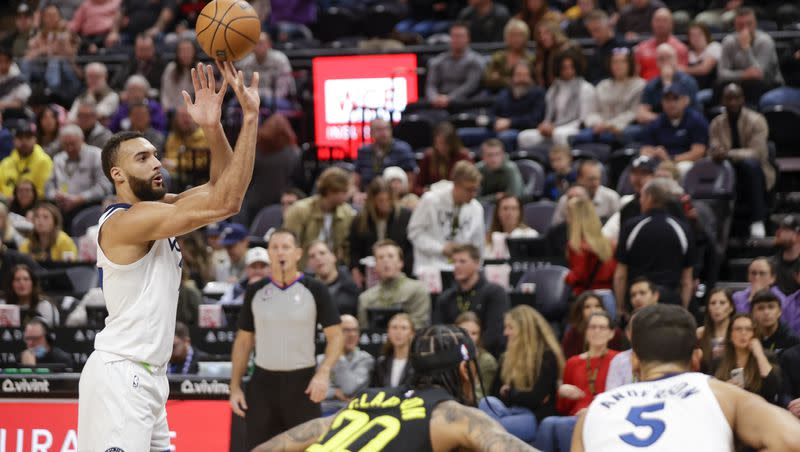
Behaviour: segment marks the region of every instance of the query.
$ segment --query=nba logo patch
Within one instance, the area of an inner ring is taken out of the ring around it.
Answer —
[[[134,375],[133,378],[132,387],[134,388],[138,388],[139,386],[139,380],[138,375]],[[106,452],[108,452],[107,450]]]

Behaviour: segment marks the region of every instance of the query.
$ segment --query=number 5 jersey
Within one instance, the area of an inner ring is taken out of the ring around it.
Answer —
[[[367,452],[403,452],[407,451],[422,452],[433,452],[430,436],[430,421],[433,411],[439,403],[454,399],[451,395],[442,388],[433,388],[421,390],[414,390],[406,388],[368,390],[351,401],[346,408],[337,414],[329,430],[318,443],[308,447],[307,452],[332,452],[345,450]]]
[[[708,452],[733,452],[733,433],[715,396],[708,384],[710,377],[699,373],[682,373],[655,380],[629,384],[597,395],[588,409],[583,428],[583,441],[585,450],[594,452],[659,451],[669,452],[694,450]]]

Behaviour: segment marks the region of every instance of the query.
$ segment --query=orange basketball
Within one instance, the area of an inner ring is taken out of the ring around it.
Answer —
[[[210,57],[220,60],[236,61],[246,56],[253,48],[259,40],[261,29],[261,24],[253,7],[246,0],[214,0],[205,6],[198,17],[196,24],[196,38],[201,47]]]

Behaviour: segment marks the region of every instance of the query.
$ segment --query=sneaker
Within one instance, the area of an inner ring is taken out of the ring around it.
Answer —
[[[750,224],[750,234],[751,238],[764,238],[766,235],[765,227],[763,221],[758,221]]]

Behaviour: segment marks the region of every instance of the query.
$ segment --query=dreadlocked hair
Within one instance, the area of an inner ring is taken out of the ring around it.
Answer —
[[[442,387],[455,397],[458,402],[467,405],[473,405],[477,404],[475,389],[478,383],[483,390],[483,383],[478,372],[473,372],[471,367],[478,368],[476,347],[467,333],[462,329],[453,325],[434,325],[417,331],[411,346],[411,360],[415,373],[412,384],[415,388],[422,389],[435,386]],[[466,361],[471,369],[467,373],[471,384],[472,392],[470,399],[463,391],[460,374],[460,364]]]

